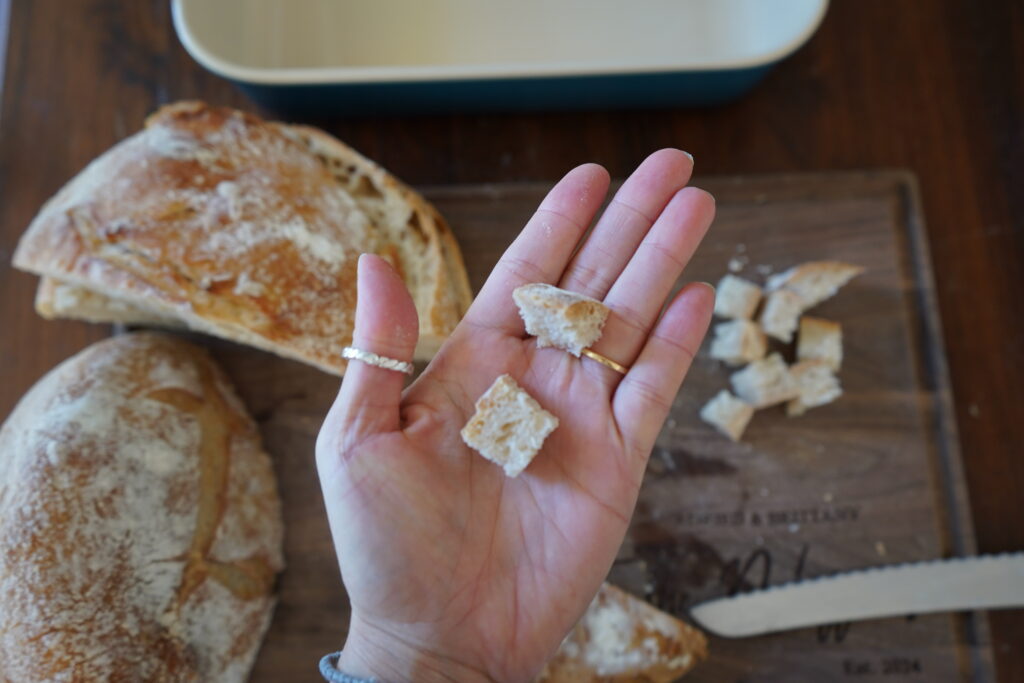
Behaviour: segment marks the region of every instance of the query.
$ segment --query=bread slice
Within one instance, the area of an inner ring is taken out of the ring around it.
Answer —
[[[727,390],[722,390],[714,397],[700,410],[700,418],[734,441],[739,441],[754,413],[753,406],[735,397]]]
[[[798,396],[787,402],[787,415],[792,417],[802,415],[807,409],[824,405],[833,401],[843,394],[838,380],[826,361],[820,360],[806,360],[794,364],[790,369],[790,373],[799,390]]]
[[[864,271],[863,267],[836,261],[818,261],[805,263],[770,277],[766,285],[766,291],[772,292],[785,289],[795,292],[803,301],[805,310],[833,296],[842,286]]]
[[[148,311],[130,303],[48,277],[43,277],[40,281],[36,294],[35,306],[38,313],[46,319],[70,318],[97,323],[115,323],[164,327],[172,329],[187,328],[179,319]]]
[[[801,391],[780,354],[774,353],[763,359],[754,362],[731,376],[731,384],[736,395],[757,409],[763,408],[796,398]]]
[[[472,300],[472,293],[459,246],[448,224],[432,204],[377,164],[322,130],[310,126],[277,124],[282,132],[302,142],[329,170],[337,181],[352,197],[358,206],[385,234],[389,247],[385,250],[402,275],[415,302],[420,322],[420,337],[416,350],[416,359],[429,360],[461,319]]]
[[[750,320],[739,319],[717,324],[714,328],[714,337],[712,341],[710,352],[711,357],[725,362],[730,365],[742,365],[763,358],[767,349],[767,339],[760,326]]]
[[[559,419],[547,411],[508,375],[504,374],[498,377],[487,391],[476,401],[474,414],[461,431],[463,441],[487,459],[501,466],[508,477],[516,477],[527,467],[539,451],[547,437],[559,424]]]
[[[119,335],[89,347],[48,373],[22,399],[0,429],[0,637],[0,679],[7,681],[246,681],[272,614],[274,577],[283,568],[281,508],[271,460],[262,449],[258,429],[221,372],[203,351],[176,338],[152,334]]]
[[[761,299],[762,291],[759,286],[747,280],[727,273],[720,281],[717,286],[714,310],[715,315],[726,318],[741,319],[751,319]]]
[[[798,294],[786,289],[782,289],[772,292],[766,297],[765,304],[760,317],[760,323],[765,333],[788,344],[792,341],[793,333],[798,328],[798,320],[805,307],[804,302]]]
[[[833,372],[838,372],[842,362],[842,329],[840,323],[810,316],[803,316],[800,320],[798,340],[796,353],[798,361],[813,360],[823,360]]]
[[[340,375],[346,366],[339,353],[351,338],[355,299],[355,264],[361,252],[376,252],[390,260],[408,284],[420,317],[419,358],[428,358],[458,322],[471,300],[469,285],[454,238],[436,211],[414,192],[340,142],[314,129],[266,122],[242,112],[185,101],[162,108],[147,120],[147,127],[98,158],[46,204],[22,238],[15,256],[15,266],[62,282],[61,290],[44,282],[36,302],[45,314],[131,322],[173,319],[195,329],[295,358]],[[89,300],[89,307],[80,310],[72,302]],[[76,287],[93,293],[72,295]]]
[[[578,293],[567,291],[546,283],[533,283],[517,287],[512,293],[528,334],[536,336],[538,347],[555,347],[563,349],[578,357],[583,349],[588,348],[599,339],[610,309],[601,302]]]
[[[538,679],[538,683],[592,683],[605,682],[622,683],[640,681],[652,683],[667,683],[678,679],[707,657],[707,640],[700,631],[645,602],[605,582],[601,587],[582,618],[567,636]]]

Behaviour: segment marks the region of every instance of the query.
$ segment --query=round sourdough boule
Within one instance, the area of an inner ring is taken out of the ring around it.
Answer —
[[[0,681],[245,681],[271,617],[273,579],[283,566],[280,503],[269,457],[262,451],[256,427],[220,371],[205,353],[180,340],[152,334],[119,336],[91,346],[51,371],[26,394],[0,429]]]

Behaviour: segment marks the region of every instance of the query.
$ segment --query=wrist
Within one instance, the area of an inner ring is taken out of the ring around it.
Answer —
[[[401,681],[412,681],[427,683],[456,681],[472,683],[493,680],[481,671],[465,664],[450,656],[421,647],[381,628],[358,621],[353,614],[349,633],[336,665],[337,669],[350,676],[375,679],[384,683],[397,683]]]

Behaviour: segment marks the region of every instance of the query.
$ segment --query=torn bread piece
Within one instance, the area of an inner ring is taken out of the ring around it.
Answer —
[[[527,467],[542,447],[544,440],[559,424],[559,419],[547,411],[508,375],[504,374],[497,378],[491,386],[475,403],[475,413],[461,431],[463,441],[487,459],[501,466],[508,477],[516,477]]]
[[[751,319],[762,297],[762,291],[759,286],[745,279],[727,273],[718,283],[716,291],[714,314],[721,317],[736,319]]]
[[[760,326],[749,320],[739,319],[717,324],[714,328],[714,336],[711,346],[710,353],[711,357],[725,362],[730,365],[742,365],[763,358],[767,349],[767,339]]]
[[[838,379],[825,360],[807,360],[795,364],[790,369],[790,374],[794,380],[799,390],[798,396],[787,403],[786,410],[788,416],[792,417],[801,415],[809,408],[822,406],[835,400],[843,394]]]
[[[599,339],[610,310],[601,301],[545,283],[533,283],[518,287],[513,292],[513,298],[524,321],[527,333],[536,337],[538,347],[555,347],[563,349],[578,357],[583,349],[588,348]]]
[[[765,304],[760,317],[760,323],[765,333],[788,344],[792,341],[793,333],[797,329],[800,316],[806,306],[798,294],[785,288],[770,293],[766,298]]]
[[[734,441],[739,441],[754,412],[753,406],[735,397],[727,390],[723,389],[700,410],[700,418]]]
[[[736,395],[757,409],[763,408],[796,398],[801,392],[780,354],[774,353],[765,358],[754,362],[731,376],[731,384]]]
[[[765,290],[771,292],[787,289],[798,294],[803,301],[805,310],[831,297],[845,284],[864,271],[863,267],[837,261],[817,261],[805,263],[773,276],[768,279]]]
[[[833,372],[837,372],[841,366],[842,358],[842,329],[839,323],[820,318],[809,316],[803,316],[800,321],[796,355],[798,361],[815,360],[823,360]]]
[[[699,630],[606,582],[601,587],[582,618],[563,641],[559,649],[536,680],[540,683],[584,683],[642,681],[653,683],[668,683],[681,677],[707,656],[707,640]]]

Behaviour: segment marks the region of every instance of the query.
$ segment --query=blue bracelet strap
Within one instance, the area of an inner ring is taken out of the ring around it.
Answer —
[[[341,652],[336,652],[324,656],[319,663],[319,670],[324,679],[330,683],[380,683],[376,678],[365,679],[352,676],[346,674],[337,669],[336,665]]]

